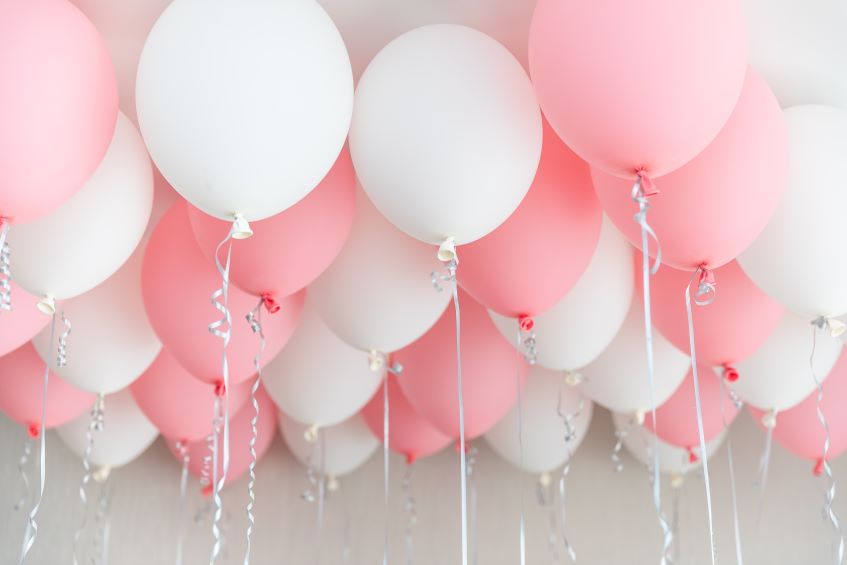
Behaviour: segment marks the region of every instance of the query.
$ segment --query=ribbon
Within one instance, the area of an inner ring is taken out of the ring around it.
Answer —
[[[65,327],[64,331],[60,336],[58,342],[58,348],[56,366],[60,368],[67,365],[67,341],[72,331],[72,326],[63,310],[60,315],[61,321]]]
[[[259,350],[253,359],[256,377],[252,386],[250,399],[254,412],[251,422],[251,435],[250,444],[251,461],[249,466],[248,503],[246,509],[248,521],[248,526],[246,532],[246,547],[243,565],[249,565],[251,550],[251,540],[255,522],[253,511],[255,503],[255,494],[254,490],[256,477],[255,470],[257,459],[256,445],[258,437],[258,430],[259,406],[256,396],[262,379],[261,357],[266,347],[266,341],[262,325],[262,306],[267,307],[271,313],[279,310],[279,306],[272,302],[272,306],[268,306],[268,298],[262,297],[254,309],[245,316],[252,330],[260,339]]]
[[[0,216],[0,311],[12,311],[11,280],[11,259],[10,248],[7,239],[10,226],[8,221],[4,218]]]
[[[478,502],[476,482],[473,475],[476,465],[478,452],[475,446],[469,443],[467,446],[467,476],[469,483],[469,532],[471,559],[471,564],[476,565],[478,562]]]
[[[104,427],[104,412],[105,402],[104,395],[100,394],[97,399],[93,408],[90,413],[91,417],[86,431],[85,440],[85,449],[83,454],[82,463],[84,470],[83,477],[79,489],[79,498],[82,503],[83,511],[83,516],[81,521],[74,534],[74,538],[72,559],[74,565],[78,565],[77,553],[80,539],[85,528],[87,520],[88,508],[88,502],[86,492],[86,488],[92,477],[90,462],[91,455],[94,444],[94,434],[102,431]]]
[[[383,458],[384,483],[384,540],[383,565],[388,565],[389,549],[389,481],[390,477],[389,460],[389,412],[388,375],[385,375],[383,382]]]
[[[705,306],[711,304],[715,297],[716,290],[713,273],[704,266],[700,266],[694,273],[685,289],[685,298],[689,337],[690,355],[691,359],[699,442],[702,456],[702,465],[705,485],[712,565],[717,565],[717,551],[715,539],[710,478],[708,465],[707,448],[704,431],[695,342],[691,294],[691,285],[698,276],[698,288],[693,302],[698,306]]]
[[[561,563],[558,551],[558,540],[559,532],[557,520],[555,501],[555,493],[552,489],[552,478],[547,472],[541,475],[537,484],[536,492],[539,505],[543,508],[548,509],[548,530],[547,543],[550,554],[552,565],[558,565]]]
[[[43,498],[46,474],[45,418],[47,405],[48,389],[50,369],[49,364],[45,363],[42,398],[42,407],[40,424],[38,429],[40,462],[39,467],[39,489],[36,501],[29,514],[19,561],[20,565],[25,563],[27,555],[34,545],[37,536],[38,528],[36,520]],[[52,350],[55,337],[56,317],[54,313],[51,317],[50,332],[50,349]]]
[[[407,518],[404,534],[405,547],[406,553],[406,565],[413,565],[414,561],[414,539],[413,534],[414,528],[417,522],[417,506],[413,491],[414,465],[411,461],[407,463],[402,482],[402,489],[404,496],[404,507],[406,512]]]
[[[32,443],[32,438],[28,437],[25,439],[23,452],[18,462],[17,466],[22,482],[22,491],[19,499],[14,506],[14,510],[17,511],[24,507],[29,497],[30,492],[29,487],[29,480],[26,468],[31,453]]]
[[[564,423],[564,441],[568,452],[568,456],[559,478],[558,485],[560,520],[559,522],[563,544],[572,563],[576,564],[576,554],[575,550],[568,540],[566,529],[566,479],[570,472],[573,451],[571,445],[576,438],[576,432],[573,423],[583,412],[585,408],[585,400],[580,389],[578,405],[574,412],[566,414],[563,407],[563,387],[560,381],[557,405],[557,413]],[[569,383],[566,375],[565,382],[572,386],[576,386]]]
[[[320,479],[318,487],[317,516],[316,537],[316,564],[320,564],[320,552],[322,544],[325,511],[326,491],[326,485],[325,462],[326,458],[325,441],[325,433],[321,430],[318,434],[318,440],[320,447],[321,454],[320,475]]]
[[[680,514],[681,494],[683,481],[681,475],[672,480],[672,530],[674,537],[674,541],[671,555],[674,562],[678,561],[680,556],[680,538],[679,534]]]
[[[342,563],[346,564],[352,562],[351,540],[352,536],[351,531],[351,520],[346,492],[342,487],[341,493],[343,516],[343,542],[341,555]]]
[[[743,555],[741,541],[740,524],[737,499],[736,482],[731,434],[728,433],[729,427],[725,412],[724,401],[728,399],[734,402],[741,402],[737,398],[733,398],[732,394],[727,392],[727,387],[725,383],[725,379],[719,379],[721,395],[720,404],[720,409],[723,427],[726,432],[726,442],[732,506],[736,556],[736,561],[737,565],[743,565]],[[707,455],[703,451],[703,458],[706,459]]]
[[[100,563],[102,565],[107,565],[111,522],[111,515],[110,511],[111,503],[111,491],[110,484],[107,477],[100,488],[96,513],[95,514],[95,534],[93,541],[92,564]]]
[[[176,546],[176,556],[175,561],[176,565],[182,565],[183,561],[184,529],[184,519],[187,501],[187,491],[188,473],[190,458],[186,440],[178,440],[175,445],[181,462],[181,468],[179,494],[178,517],[178,526]]]
[[[520,358],[518,358],[515,376],[517,417],[517,435],[519,451],[519,464],[523,468],[523,457],[524,453],[523,438],[523,424],[522,391],[520,376]],[[526,565],[526,537],[525,514],[525,499],[523,487],[521,488],[520,495],[519,543],[519,547],[520,565]],[[524,334],[531,330],[534,324],[531,323],[531,318],[522,317],[518,325],[517,338],[516,337],[518,355],[521,355],[521,349],[525,339]],[[528,337],[532,342],[531,358],[528,358],[527,353],[523,353],[524,358],[531,364],[535,363],[534,341],[534,337]]]
[[[537,361],[537,341],[535,332],[533,331],[534,325],[534,321],[531,317],[523,316],[519,318],[517,345],[518,351],[521,352],[527,363],[531,365],[535,365]]]
[[[615,472],[619,473],[624,470],[624,466],[623,461],[620,455],[622,451],[625,438],[627,437],[634,424],[633,420],[631,417],[627,422],[625,426],[619,429],[616,429],[614,433],[616,440],[612,453],[610,457],[612,461]]]
[[[758,478],[754,486],[757,488],[759,496],[757,506],[757,512],[755,526],[756,535],[758,534],[764,502],[764,496],[768,479],[773,441],[773,433],[776,423],[776,410],[771,410],[762,417],[762,422],[766,429],[766,439],[759,465]]]

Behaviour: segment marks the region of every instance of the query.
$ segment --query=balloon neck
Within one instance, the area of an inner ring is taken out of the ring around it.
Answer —
[[[253,234],[253,230],[245,218],[241,214],[237,213],[233,215],[233,222],[230,230],[230,234],[233,239],[241,240],[250,238]]]
[[[266,309],[270,314],[274,314],[278,312],[281,307],[274,297],[269,293],[264,293],[261,295],[262,303]]]
[[[761,421],[764,427],[770,430],[775,429],[777,422],[777,414],[776,410],[772,409],[763,414]]]
[[[466,440],[464,446],[462,445],[461,441],[457,439],[455,445],[455,449],[457,453],[461,452],[464,447],[464,453],[468,453],[470,449],[470,442]]]
[[[824,465],[825,463],[823,458],[819,458],[816,462],[814,467],[813,469],[813,473],[815,476],[819,477],[823,474],[824,470]]]
[[[641,190],[643,197],[651,197],[659,194],[658,190],[644,168],[643,167],[636,170],[636,175],[640,182]]]
[[[456,262],[458,265],[458,257],[455,242],[455,238],[451,236],[445,238],[438,248],[437,257],[442,263]]]
[[[529,332],[533,330],[535,324],[534,320],[531,316],[525,315],[521,315],[518,320],[521,331],[525,332]]]
[[[55,314],[56,309],[56,305],[54,297],[48,295],[43,297],[36,305],[39,311],[47,315],[51,315]]]
[[[40,426],[37,424],[29,424],[27,427],[27,433],[30,439],[38,439],[40,436]]]
[[[684,475],[680,473],[672,473],[670,480],[671,488],[678,489],[682,487],[684,483]]]
[[[733,367],[727,364],[723,364],[723,376],[727,381],[732,383],[736,382],[739,378],[739,372]]]
[[[417,458],[416,454],[410,452],[406,454],[406,464],[410,466],[414,464]]]
[[[212,495],[213,491],[213,485],[210,483],[203,487],[201,492],[203,497],[208,498]]]
[[[214,386],[214,391],[215,395],[219,398],[223,398],[226,394],[226,387],[223,381],[217,381]]]
[[[691,446],[687,446],[686,449],[688,453],[688,460],[690,464],[696,464],[699,460],[699,458]]]

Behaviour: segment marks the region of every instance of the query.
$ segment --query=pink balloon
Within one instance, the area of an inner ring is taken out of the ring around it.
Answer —
[[[703,263],[713,269],[728,263],[749,245],[763,229],[775,211],[787,183],[788,146],[787,131],[778,102],[761,76],[750,69],[737,105],[725,127],[706,149],[683,167],[663,177],[653,179],[660,193],[650,199],[649,222],[661,243],[663,262],[678,269],[694,270]],[[593,168],[592,174],[596,191],[606,212],[615,224],[636,247],[641,247],[640,227],[632,220],[636,207],[630,197],[631,182]],[[655,246],[651,245],[650,252],[655,254]],[[686,2],[680,5],[696,5]]]
[[[162,350],[150,367],[135,381],[130,385],[130,391],[139,407],[145,415],[166,438],[191,442],[205,439],[211,432],[214,400],[219,390],[216,386],[196,379],[189,373],[166,351]],[[230,409],[233,413],[238,412],[250,396],[251,382],[230,385],[229,397]]]
[[[685,164],[709,144],[727,120],[741,91],[747,59],[745,20],[738,0],[721,0],[707,3],[670,0],[540,0],[536,6],[529,37],[529,69],[542,108],[554,129],[571,148],[586,161],[609,172],[630,178],[641,168],[652,176],[661,176]]]
[[[434,454],[451,442],[451,438],[442,433],[414,410],[393,375],[388,375],[389,415],[389,445],[392,450],[405,456],[409,464],[413,463],[416,459]],[[383,407],[383,391],[381,387],[361,412],[368,427],[375,437],[382,441],[384,416]]]
[[[0,358],[0,410],[13,420],[27,427],[31,436],[36,437],[39,433],[42,413],[43,383],[45,364],[30,342]],[[44,425],[47,430],[69,422],[82,414],[93,405],[96,398],[94,394],[79,390],[68,384],[51,371],[49,376],[46,411]]]
[[[81,188],[100,163],[112,139],[117,118],[118,96],[115,72],[104,42],[95,28],[77,8],[64,0],[0,0],[0,125],[0,215],[16,223],[31,221],[59,206]]]
[[[459,295],[461,314],[461,344],[466,440],[483,434],[510,410],[517,397],[516,378],[524,387],[530,367],[510,344],[503,338],[492,322],[485,308],[473,300],[467,293],[460,291]],[[454,309],[450,306],[436,323],[423,337],[393,355],[405,367],[398,383],[406,397],[416,412],[449,437],[459,437],[459,423],[455,321]]]
[[[40,300],[11,281],[12,310],[0,312],[0,357],[18,348],[29,341],[45,327],[50,321],[50,317],[46,316],[37,309],[36,305]]]
[[[276,299],[290,295],[300,290],[317,278],[332,262],[339,253],[350,232],[355,212],[355,174],[349,153],[346,146],[327,175],[306,197],[290,208],[268,219],[251,223],[254,233],[253,237],[237,243],[232,261],[231,280],[242,289],[257,296],[269,295]],[[192,228],[202,251],[209,261],[214,261],[215,248],[227,233],[232,224],[210,216],[193,207],[188,208]]]
[[[218,272],[203,256],[194,239],[187,216],[187,205],[179,200],[161,219],[154,230],[145,253],[142,269],[142,292],[146,311],[152,326],[169,353],[193,375],[206,382],[217,383],[221,381],[222,341],[208,330],[208,325],[222,316],[210,301],[211,294],[221,286],[221,278]],[[255,374],[253,359],[259,348],[259,340],[244,318],[257,305],[257,298],[231,286],[229,290],[229,307],[232,319],[232,335],[228,349],[230,385],[243,382]],[[271,360],[283,347],[293,332],[304,304],[304,292],[276,301],[282,310],[270,316],[264,311],[263,324],[267,345],[261,359],[262,367]],[[233,255],[238,254],[238,244],[233,244]]]
[[[715,366],[728,365],[745,359],[751,355],[763,344],[778,325],[784,313],[784,307],[766,295],[753,283],[736,262],[733,261],[714,271],[717,292],[714,302],[706,306],[692,306],[698,363]],[[692,273],[667,267],[659,270],[652,281],[652,313],[654,326],[679,350],[688,353],[690,348],[684,297],[685,289],[692,277]],[[692,285],[692,293],[696,291],[697,281]]]
[[[654,426],[652,415],[648,412],[645,421],[645,426],[656,434],[662,440],[673,445],[689,449],[699,446],[699,436],[695,402],[693,375],[691,371],[673,395],[657,409],[656,418],[659,426]],[[721,412],[721,395],[719,378],[712,368],[705,365],[698,365],[698,372],[705,441],[710,442],[724,431],[723,418]],[[727,425],[731,424],[739,410],[727,395],[722,399]]]
[[[230,451],[229,456],[230,462],[226,484],[231,484],[248,471],[252,459],[250,448],[252,433],[251,421],[254,416],[254,407],[248,402],[236,413],[231,413],[229,432]],[[275,406],[261,386],[257,393],[257,401],[259,405],[259,417],[257,423],[258,432],[256,446],[257,460],[261,460],[271,446],[276,430],[277,415]],[[188,443],[189,472],[196,477],[203,477],[203,459],[210,454],[208,443],[204,440]],[[176,440],[168,440],[168,446],[172,454],[179,460],[179,452],[176,446]],[[223,469],[222,455],[217,466],[220,474]],[[208,469],[211,478],[211,464]]]
[[[497,229],[480,240],[460,247],[461,267],[458,271],[458,279],[464,290],[489,309],[510,317],[533,316],[548,310],[558,302],[578,280],[590,261],[599,238],[602,215],[599,203],[594,195],[588,165],[567,148],[545,122],[543,147],[538,171],[528,193],[516,211]]]
[[[822,461],[825,434],[817,415],[817,400],[818,392],[817,390],[791,409],[778,413],[773,434],[774,440],[797,456],[818,462]],[[847,411],[843,408],[847,402],[847,348],[841,354],[835,366],[823,382],[824,393],[822,403],[822,409],[830,429],[830,448],[827,459],[832,461],[847,450]],[[761,425],[763,411],[750,406],[749,410]],[[812,379],[811,375],[798,375],[798,378]]]

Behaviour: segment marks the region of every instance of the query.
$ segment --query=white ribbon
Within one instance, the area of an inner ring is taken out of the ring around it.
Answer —
[[[78,565],[79,562],[77,556],[79,543],[87,522],[88,504],[86,492],[86,488],[92,477],[90,462],[91,455],[94,444],[94,434],[102,431],[104,427],[104,416],[105,400],[103,395],[100,394],[93,408],[90,413],[91,418],[86,431],[85,439],[86,445],[82,460],[84,471],[83,477],[79,489],[79,498],[82,503],[83,511],[83,516],[80,524],[74,534],[73,552],[72,557],[74,565]]]
[[[249,466],[248,503],[246,509],[248,524],[246,532],[246,547],[243,565],[249,565],[252,545],[251,543],[255,520],[253,513],[256,498],[254,490],[256,478],[255,468],[257,463],[257,456],[256,445],[258,437],[258,421],[260,408],[257,399],[257,394],[262,378],[261,357],[266,347],[266,341],[262,325],[262,308],[265,300],[260,299],[254,310],[247,314],[246,319],[254,334],[258,336],[260,341],[259,350],[253,359],[256,375],[251,390],[250,401],[254,411],[251,421],[251,434],[250,445],[251,461]]]

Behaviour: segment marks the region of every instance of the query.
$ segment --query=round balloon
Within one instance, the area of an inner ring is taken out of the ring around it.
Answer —
[[[298,326],[287,345],[267,366],[263,374],[263,380],[267,391],[278,407],[288,416],[306,425],[332,426],[353,416],[366,404],[383,380],[384,368],[373,371],[369,365],[368,354],[352,347],[334,335],[322,320],[314,308],[313,300],[309,298]]]
[[[9,233],[10,246],[14,249],[14,275],[19,284],[35,295],[60,299],[70,298],[87,292],[115,273],[139,244],[150,216],[153,197],[153,177],[151,165],[142,139],[129,120],[121,114],[118,119],[111,145],[95,173],[71,199],[42,218],[23,225],[16,225]]]
[[[295,421],[280,412],[279,417],[279,427],[286,444],[296,459],[306,466],[312,465],[315,469],[322,470],[326,475],[339,476],[349,474],[364,464],[380,446],[378,440],[373,437],[361,415],[356,415],[336,425],[319,429],[317,441],[310,443],[305,437],[308,427]]]
[[[10,281],[10,294],[13,306],[11,310],[0,313],[0,356],[5,355],[21,346],[30,340],[50,322],[50,318],[39,312],[36,306],[40,300],[23,289],[13,281]]]
[[[459,282],[466,291],[487,308],[503,315],[513,317],[537,315],[553,307],[577,282],[591,260],[600,235],[602,220],[601,208],[593,192],[588,166],[565,146],[545,123],[543,148],[539,168],[529,192],[515,212],[499,227],[483,238],[461,248],[461,267],[457,272]]]
[[[216,383],[221,381],[221,362],[222,340],[207,329],[210,323],[221,318],[221,313],[210,303],[210,297],[222,284],[220,274],[203,256],[193,237],[189,222],[185,202],[177,202],[158,223],[148,244],[142,267],[142,293],[146,312],[152,326],[167,350],[195,377],[208,382]],[[256,373],[253,359],[259,349],[259,340],[243,317],[257,306],[257,298],[230,285],[228,302],[232,320],[232,333],[228,348],[229,384],[246,381]],[[281,350],[296,327],[304,300],[303,292],[277,301],[281,311],[275,314],[263,315],[263,328],[267,344],[260,361],[263,367]],[[238,253],[237,244],[233,252]]]
[[[787,132],[778,102],[761,76],[750,68],[738,102],[726,124],[711,144],[685,165],[664,176],[652,179],[661,192],[650,199],[649,223],[661,243],[661,261],[677,269],[696,270],[701,264],[713,269],[730,261],[751,244],[773,215],[785,190],[787,180],[788,154]],[[592,174],[597,194],[607,214],[635,246],[641,248],[641,228],[632,218],[636,208],[630,196],[631,182],[593,167]],[[651,244],[650,255],[655,255],[656,247]]]
[[[125,465],[138,457],[154,442],[158,435],[158,431],[136,404],[128,389],[104,397],[102,430],[92,432],[92,442],[89,461],[96,466],[117,467]],[[91,423],[91,415],[84,414],[57,429],[58,435],[66,446],[79,457],[84,457],[88,444],[87,432]]]
[[[30,222],[53,210],[74,195],[94,172],[106,152],[114,132],[118,106],[118,95],[115,74],[104,42],[91,22],[76,8],[66,0],[38,0],[27,2],[1,0],[0,6],[0,122],[4,125],[0,134],[0,216],[14,223]]]
[[[583,398],[581,391],[565,384],[563,374],[535,365],[531,370],[529,378],[521,399],[522,404],[519,410],[517,404],[484,436],[487,443],[502,457],[524,471],[536,474],[553,471],[569,460],[585,438],[592,418],[593,406],[591,401]],[[566,417],[572,417],[568,427]],[[522,419],[519,423],[519,416],[522,412]],[[517,435],[521,428],[521,438]],[[569,441],[564,438],[573,437]]]
[[[500,43],[479,31],[459,25],[443,24],[420,27],[393,40],[374,57],[358,83],[349,144],[359,180],[376,207],[398,228],[423,241],[437,245],[450,236],[459,244],[469,243],[493,231],[515,210],[530,186],[539,162],[542,140],[541,117],[529,79],[520,64]]]
[[[153,159],[168,181],[191,203],[211,215],[231,221],[236,213],[251,221],[266,218],[286,209],[307,195],[329,171],[342,148],[350,123],[353,101],[352,71],[344,43],[332,20],[315,1],[273,2],[262,0],[224,0],[210,3],[200,0],[175,0],[162,14],[148,36],[138,66],[136,94],[139,123]]]
[[[376,210],[364,194],[359,192],[357,196],[357,212],[350,237],[336,260],[309,288],[309,293],[326,324],[342,339],[358,349],[391,352],[406,346],[420,337],[438,320],[450,299],[450,293],[434,291],[429,275],[432,271],[444,271],[431,247],[413,239],[395,228]]]
[[[542,108],[554,129],[575,152],[591,164],[616,175],[632,178],[639,169],[655,178],[676,169],[697,155],[712,141],[729,118],[742,89],[747,59],[744,17],[738,1],[722,0],[708,4],[659,0],[640,2],[605,0],[586,2],[575,0],[540,0],[536,7],[529,38],[529,60],[532,79]]]
[[[784,114],[788,129],[790,149],[788,188],[775,214],[764,230],[750,247],[738,257],[739,264],[757,285],[790,310],[812,316],[835,316],[847,313],[847,287],[840,282],[847,277],[847,262],[841,244],[841,222],[847,212],[847,193],[843,186],[843,157],[847,152],[847,110],[823,106],[807,105],[787,109]]]
[[[544,367],[555,370],[570,370],[582,367],[593,361],[610,343],[623,323],[632,300],[634,288],[634,277],[631,247],[608,220],[604,220],[599,241],[589,264],[575,285],[559,302],[546,312],[534,317],[534,330],[537,347],[537,362]],[[513,345],[517,345],[518,322],[512,318],[508,318],[492,312],[491,316],[502,335]]]

